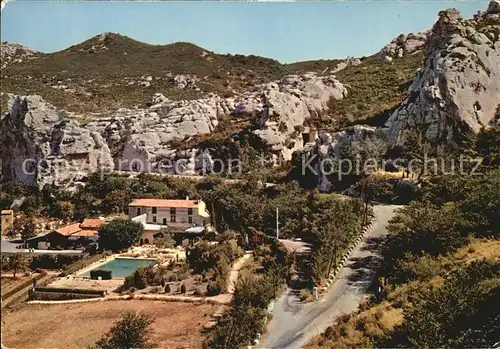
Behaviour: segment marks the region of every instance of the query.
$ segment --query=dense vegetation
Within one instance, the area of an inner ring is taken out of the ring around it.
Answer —
[[[414,74],[422,66],[424,55],[422,51],[404,58],[396,60],[390,64],[382,63],[377,55],[363,58],[360,65],[349,66],[335,74],[336,78],[344,84],[350,86],[348,96],[341,100],[332,100],[329,104],[329,110],[319,117],[309,120],[311,124],[321,129],[331,130],[338,130],[347,125],[361,122],[376,125],[383,125],[389,114],[393,110],[401,103]]]
[[[390,237],[383,250],[384,262],[378,283],[384,291],[358,312],[341,318],[338,324],[326,331],[312,346],[317,347],[413,347],[426,348],[489,347],[498,340],[500,333],[500,310],[494,305],[500,293],[500,259],[498,242],[500,237],[500,169],[482,167],[482,174],[477,176],[445,176],[431,180],[424,185],[419,199],[402,209],[390,224]]]
[[[305,233],[313,237],[312,242],[312,253],[310,257],[309,266],[310,276],[313,283],[317,285],[322,283],[331,273],[339,263],[355,236],[361,231],[363,223],[369,220],[363,216],[363,203],[359,200],[333,198],[325,195],[316,195],[313,199],[312,209],[308,214],[306,220]]]
[[[116,219],[105,224],[101,228],[98,233],[99,235],[99,243],[101,248],[105,250],[119,251],[128,248],[135,243],[139,242],[143,230],[143,226],[140,222],[136,222],[129,219]]]
[[[288,278],[293,261],[293,257],[288,254],[280,242],[274,238],[262,235],[262,241],[256,246],[255,253],[256,257],[253,263],[249,263],[246,270],[240,274],[230,307],[223,315],[216,325],[207,332],[204,347],[212,349],[228,349],[241,347],[252,342],[256,335],[264,331],[268,305],[280,292],[283,284]]]

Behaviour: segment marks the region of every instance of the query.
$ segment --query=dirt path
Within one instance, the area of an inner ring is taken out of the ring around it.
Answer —
[[[252,257],[252,253],[245,253],[244,255],[233,264],[232,269],[230,273],[226,289],[226,293],[233,294],[234,292],[235,286],[239,276],[239,273],[241,269],[248,260]]]

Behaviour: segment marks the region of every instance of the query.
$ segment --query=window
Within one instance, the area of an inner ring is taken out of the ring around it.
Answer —
[[[188,208],[188,215],[193,215],[193,208]]]
[[[176,218],[175,214],[174,214],[170,216],[170,222],[175,223],[176,222]]]
[[[189,224],[193,223],[193,217],[189,216],[188,217],[188,223],[191,223]]]
[[[163,218],[163,225],[167,225],[167,219],[165,218]]]
[[[170,208],[170,213],[171,215],[175,215],[176,213],[176,208]]]
[[[152,220],[154,224],[155,222],[156,224],[157,218],[156,216],[152,216]]]
[[[141,215],[141,209],[139,206],[137,209],[137,215]]]
[[[157,212],[157,208],[156,207],[152,207],[152,214],[156,214]]]

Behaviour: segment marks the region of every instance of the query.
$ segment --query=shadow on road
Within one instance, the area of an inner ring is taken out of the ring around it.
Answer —
[[[386,238],[380,237],[367,237],[369,238],[365,239],[365,246],[364,246],[359,250],[363,251],[367,251],[374,252],[380,249],[381,244],[382,244],[385,239]]]

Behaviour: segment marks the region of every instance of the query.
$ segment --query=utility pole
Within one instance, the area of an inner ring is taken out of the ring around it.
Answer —
[[[276,211],[276,238],[279,239],[279,211],[277,206]]]

